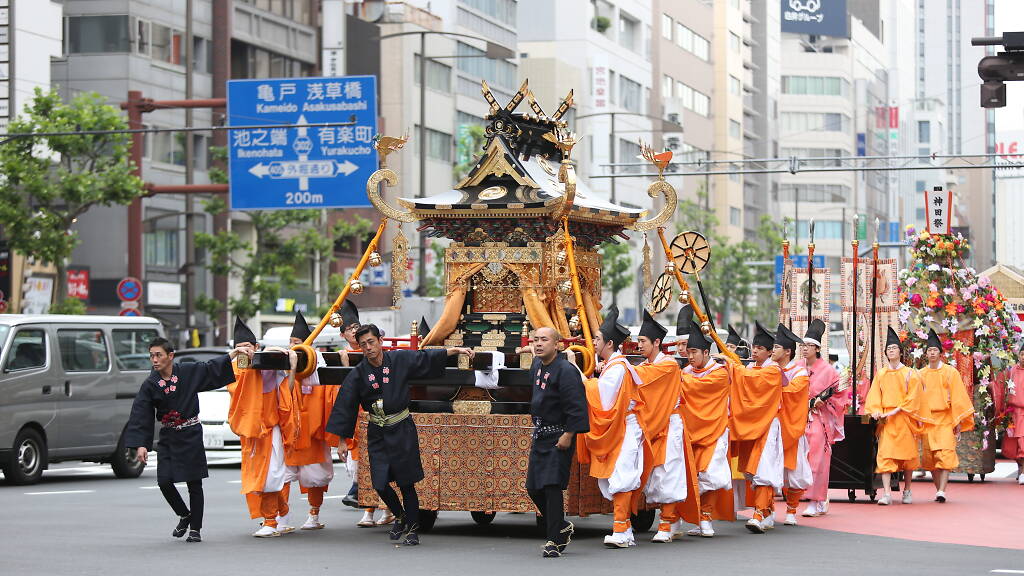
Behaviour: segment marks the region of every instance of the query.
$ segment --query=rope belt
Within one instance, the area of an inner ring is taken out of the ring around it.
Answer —
[[[380,427],[387,427],[392,426],[406,419],[410,416],[410,412],[408,408],[398,413],[380,416],[369,412],[366,413],[368,421]]]

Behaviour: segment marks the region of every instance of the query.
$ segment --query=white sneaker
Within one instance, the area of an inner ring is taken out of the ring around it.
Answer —
[[[892,499],[890,494],[884,494],[883,497],[879,499],[877,504],[881,506],[889,506],[891,503]]]
[[[821,516],[827,515],[829,507],[829,500],[826,500],[818,502],[817,509],[818,515]]]
[[[770,515],[772,516],[767,517],[760,522],[765,531],[775,529],[775,522],[774,515]]]
[[[762,534],[766,531],[763,526],[757,519],[753,517],[747,521],[745,525],[747,529],[753,533]]]
[[[652,537],[651,542],[656,543],[669,543],[673,541],[673,535],[671,531],[659,531]]]
[[[603,542],[606,547],[613,548],[628,548],[631,544],[631,539],[629,537],[625,532],[617,532],[605,537]]]
[[[374,518],[374,511],[368,509],[364,511],[363,516],[357,524],[358,527],[372,527],[376,525]]]
[[[278,522],[277,531],[281,534],[286,534],[294,532],[297,529],[288,522],[288,515],[282,516],[277,517]]]
[[[902,503],[905,504],[911,504],[912,502],[912,491],[910,490],[904,490],[903,492],[902,499]]]
[[[811,501],[805,508],[801,514],[804,517],[815,517],[820,514],[819,509],[819,502]]]
[[[263,525],[256,531],[251,535],[258,538],[268,538],[280,536],[280,532],[274,527]]]
[[[704,537],[709,538],[713,537],[715,533],[712,526],[712,521],[702,520],[701,519],[699,527],[700,532],[700,536]]]
[[[671,529],[673,536],[680,536],[684,535],[684,533],[688,534],[688,532],[684,532],[684,524],[682,520],[678,520],[671,525]]]
[[[310,514],[305,522],[300,529],[303,530],[317,530],[322,529],[326,526],[319,521],[318,515]]]
[[[787,513],[786,518],[784,522],[785,525],[793,526],[797,526],[797,519],[796,514],[792,513]]]
[[[1024,474],[1020,474],[1018,477],[1018,484],[1020,485],[1024,485]]]
[[[702,529],[698,526],[691,529],[686,532],[686,535],[691,536],[698,537],[703,535],[703,533]]]
[[[935,501],[941,503],[945,503],[946,499],[944,491],[937,491],[935,497]]]

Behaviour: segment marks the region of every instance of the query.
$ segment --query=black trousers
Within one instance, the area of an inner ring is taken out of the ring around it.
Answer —
[[[180,517],[189,517],[190,530],[201,530],[202,526],[204,509],[204,496],[202,484],[202,480],[188,481],[187,486],[190,502],[189,506],[186,505],[176,487],[172,482],[164,482],[158,483],[159,489],[174,512]]]
[[[549,485],[540,490],[529,490],[528,494],[545,520],[547,539],[557,544],[562,544],[560,531],[565,527],[563,493],[559,485]]]
[[[400,501],[397,494],[389,485],[382,489],[377,489],[376,491],[381,499],[387,506],[393,515],[400,519],[404,518],[406,526],[414,526],[418,525],[419,513],[419,508],[418,495],[415,488],[415,484],[411,484],[407,486],[399,486],[402,496]]]

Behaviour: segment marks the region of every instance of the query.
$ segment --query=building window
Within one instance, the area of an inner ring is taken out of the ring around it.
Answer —
[[[663,38],[670,41],[672,40],[672,30],[674,22],[672,18],[667,14],[663,14],[661,22],[661,33]]]
[[[620,105],[627,110],[639,113],[643,113],[643,108],[642,89],[641,84],[630,79],[622,75],[619,75],[620,99]]]
[[[815,240],[821,240],[825,239],[832,240],[843,240],[843,222],[838,220],[815,220],[815,233],[814,231]],[[799,237],[805,239],[810,237],[809,232],[808,221],[800,220],[796,224],[796,232]]]
[[[664,75],[662,81],[662,98],[665,99],[672,97],[674,81],[671,76]]]
[[[683,107],[701,115],[705,117],[709,115],[710,103],[710,97],[696,90],[681,82],[676,82],[676,95]]]
[[[783,76],[782,80],[783,94],[804,95],[821,95],[848,96],[850,84],[846,79],[836,77]]]
[[[736,207],[730,207],[730,225],[737,227],[741,226],[742,214],[741,210]]]
[[[152,59],[176,65],[184,65],[185,48],[184,43],[184,34],[181,30],[177,30],[157,23],[152,23]]]
[[[851,190],[848,186],[836,184],[800,184],[782,183],[779,189],[779,202],[795,202],[799,195],[799,202],[836,203],[845,203],[851,195]]]
[[[732,138],[739,139],[742,135],[742,125],[738,122],[734,120],[730,119],[729,122],[729,136]]]
[[[511,90],[518,87],[516,66],[504,60],[498,60],[486,59],[486,52],[465,43],[457,42],[458,70],[471,75],[488,80],[489,84],[493,80],[494,85]]]
[[[814,166],[840,166],[842,162],[836,158],[850,155],[850,153],[842,149],[820,148],[783,148],[781,151],[781,157],[786,158],[790,157],[805,158],[812,160],[823,159],[815,162]]]
[[[636,163],[641,154],[641,150],[640,145],[631,141],[623,139],[619,139],[618,148],[618,162],[623,163]],[[640,172],[640,166],[630,166],[628,167],[623,167],[617,172]]]
[[[732,52],[739,53],[741,49],[741,40],[739,36],[734,33],[730,32],[729,35],[729,47]]]
[[[694,91],[694,98],[693,111],[705,117],[709,116],[710,112],[710,97],[698,91]]]
[[[427,82],[427,87],[431,89],[446,93],[450,93],[451,89],[451,67],[436,61],[429,59],[426,64]],[[420,80],[420,61],[421,57],[417,54],[415,57],[414,83],[419,84]]]
[[[676,41],[678,46],[689,52],[693,53],[693,41],[694,33],[687,27],[680,23],[676,23]]]
[[[105,15],[103,16],[75,16],[67,18],[68,42],[68,53],[76,54],[83,53],[107,53],[130,52],[129,16],[125,15]]]
[[[918,121],[918,141],[921,143],[930,143],[930,121],[925,120],[923,121]]]
[[[632,51],[638,51],[639,45],[639,22],[632,18],[622,14],[619,19],[619,43]]]
[[[849,117],[839,113],[818,113],[785,112],[781,113],[781,129],[783,133],[794,133],[828,131],[846,132],[849,128]]]
[[[729,93],[736,96],[740,96],[742,91],[742,85],[740,80],[734,76],[729,75]]]
[[[145,233],[143,237],[145,266],[149,267],[170,268],[177,269],[179,265],[178,258],[178,230],[155,230]],[[153,223],[158,224],[172,223],[176,225],[178,221],[174,218],[163,218]]]
[[[309,8],[310,3],[306,0],[241,0],[241,2],[286,18],[305,25],[312,25]]]
[[[450,134],[432,129],[428,127],[426,130],[427,152],[427,157],[431,159],[446,162],[451,162],[452,158],[452,137]],[[415,134],[419,135],[419,126],[415,126]],[[418,150],[418,144],[414,144],[414,150]]]
[[[515,0],[461,0],[461,3],[474,9],[514,28],[517,22],[517,4]]]

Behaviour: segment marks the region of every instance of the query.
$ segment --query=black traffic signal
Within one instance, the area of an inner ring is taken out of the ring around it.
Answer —
[[[982,108],[997,108],[1006,106],[1006,90],[1004,82],[1024,80],[1024,32],[1009,32],[1000,37],[984,37],[972,39],[972,46],[1002,46],[1007,50],[996,55],[985,56],[979,61],[978,68],[979,77],[984,81],[980,88],[981,104]]]

